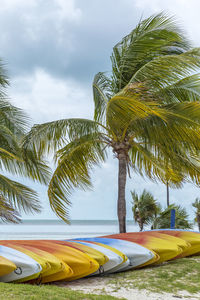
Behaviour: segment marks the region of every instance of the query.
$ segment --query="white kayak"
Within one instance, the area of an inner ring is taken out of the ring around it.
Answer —
[[[116,267],[121,265],[123,262],[123,258],[119,255],[111,250],[104,247],[100,245],[94,244],[96,243],[91,243],[84,241],[73,240],[73,242],[82,244],[92,248],[99,251],[105,255],[109,258],[109,261],[104,264],[101,269],[102,270],[97,271],[91,275],[97,275],[109,272],[111,270]]]
[[[20,279],[24,279],[27,277],[33,276],[34,278],[34,274],[37,278],[37,274],[39,275],[42,270],[42,268],[39,263],[38,263],[33,259],[27,255],[17,250],[13,249],[12,248],[0,245],[0,255],[8,259],[14,263],[17,267],[17,269],[10,273],[6,275],[2,276],[0,276],[0,282],[9,282],[16,281]]]
[[[118,271],[122,271],[131,269],[138,266],[142,265],[152,259],[154,256],[153,252],[152,252],[148,249],[136,243],[123,240],[107,238],[80,238],[76,240],[84,241],[88,241],[91,242],[104,244],[112,247],[122,252],[128,257],[129,261],[129,266],[123,267],[117,270]]]

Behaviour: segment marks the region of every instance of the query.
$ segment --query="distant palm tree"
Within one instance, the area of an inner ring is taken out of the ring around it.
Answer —
[[[51,207],[56,214],[67,222],[69,221],[68,209],[70,205],[70,195],[75,188],[91,188],[91,169],[105,160],[108,154],[107,149],[110,147],[118,161],[118,216],[120,232],[126,232],[126,208],[125,191],[127,176],[132,169],[142,175],[146,175],[153,180],[161,180],[165,183],[166,165],[168,161],[167,172],[174,183],[180,174],[190,178],[197,183],[200,183],[200,169],[195,164],[191,157],[198,157],[196,153],[200,147],[200,135],[199,131],[200,119],[200,75],[195,73],[196,69],[200,66],[200,48],[193,49],[181,30],[177,27],[173,19],[162,13],[141,21],[131,33],[123,38],[113,49],[111,57],[112,71],[110,77],[101,72],[96,75],[93,82],[94,108],[94,120],[82,119],[64,119],[34,126],[24,141],[23,149],[36,149],[39,155],[55,151],[55,159],[57,166],[48,188],[48,194]]]
[[[144,190],[140,197],[135,191],[131,191],[131,193],[133,201],[133,205],[132,209],[135,222],[138,223],[139,227],[140,227],[140,231],[143,231],[145,225],[149,225],[151,224],[153,219],[156,218],[159,213],[161,209],[160,204],[156,201],[151,193]]]
[[[171,217],[171,210],[174,209],[175,209],[176,214],[175,217],[175,228],[178,229],[192,229],[192,223],[190,223],[188,219],[188,215],[185,209],[179,205],[177,206],[173,204],[172,204],[164,210],[160,212],[158,216],[154,219],[153,225],[153,229],[159,229],[166,228],[170,228],[170,224],[171,220],[170,215]]]
[[[196,223],[197,221],[199,232],[200,230],[200,198],[196,198],[194,203],[192,205],[195,209],[196,207],[195,216],[196,214],[195,221]]]
[[[37,193],[32,189],[12,179],[8,178],[8,174],[29,178],[40,182],[46,184],[48,183],[50,175],[49,169],[43,159],[38,159],[37,153],[34,149],[25,151],[22,147],[22,141],[28,129],[28,118],[22,110],[10,104],[5,92],[5,90],[9,83],[5,71],[1,62],[0,63],[0,172],[0,218],[4,221],[17,222],[20,220],[18,211],[23,210],[26,212],[39,212],[41,208]]]

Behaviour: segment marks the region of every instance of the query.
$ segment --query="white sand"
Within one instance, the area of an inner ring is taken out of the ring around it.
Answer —
[[[186,292],[182,292],[171,294],[173,293],[153,293],[145,290],[131,289],[121,287],[116,289],[116,285],[108,284],[109,279],[104,277],[94,277],[92,278],[86,278],[66,283],[58,283],[58,286],[61,286],[69,288],[73,290],[81,291],[85,293],[102,294],[109,295],[130,300],[171,300],[182,299],[195,300],[200,299],[200,294],[192,295]]]

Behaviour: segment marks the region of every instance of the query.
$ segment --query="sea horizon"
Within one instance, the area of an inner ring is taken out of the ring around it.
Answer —
[[[15,224],[1,223],[0,230],[0,239],[7,239],[5,240],[14,239],[66,239],[82,237],[88,237],[104,235],[118,233],[118,220],[82,220],[78,219],[74,220],[70,220],[71,224],[66,224],[63,220],[55,219],[23,219],[21,223]],[[127,231],[139,231],[139,227],[135,224],[133,220],[127,220]]]

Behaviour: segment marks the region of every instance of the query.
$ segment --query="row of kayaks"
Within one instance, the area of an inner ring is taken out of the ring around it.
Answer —
[[[180,230],[163,230],[125,233],[93,238],[82,238],[62,241],[58,240],[0,240],[0,282],[18,282],[45,283],[63,280],[64,281],[70,281],[89,276],[119,272],[161,263],[174,259],[194,255],[200,255],[200,234],[196,232]]]

